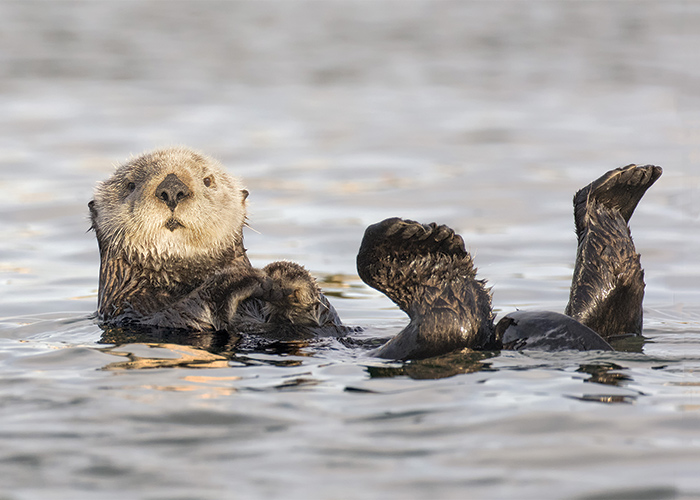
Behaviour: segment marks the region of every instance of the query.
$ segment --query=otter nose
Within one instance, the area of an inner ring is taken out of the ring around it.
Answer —
[[[155,196],[163,202],[173,211],[177,205],[179,203],[190,195],[190,191],[186,184],[181,181],[175,174],[172,173],[167,175],[163,181],[156,188]]]

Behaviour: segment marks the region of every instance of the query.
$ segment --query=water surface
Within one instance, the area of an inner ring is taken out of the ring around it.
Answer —
[[[43,2],[31,1],[0,3],[0,231],[0,492],[3,499],[415,498],[660,499],[700,497],[700,89],[700,8],[692,2],[471,2],[433,1],[315,2]],[[616,353],[453,355],[408,365],[379,361],[336,340],[288,346],[285,352],[222,354],[179,344],[100,344],[101,332],[89,317],[96,305],[98,254],[86,213],[93,186],[129,155],[170,144],[186,144],[219,158],[250,190],[251,211],[246,243],[255,266],[280,258],[298,261],[314,272],[346,323],[366,327],[359,339],[391,337],[407,322],[402,312],[358,279],[353,261],[365,227],[391,215],[449,224],[460,232],[492,290],[498,315],[517,308],[564,310],[575,254],[571,199],[575,191],[608,169],[634,162],[661,164],[665,174],[643,199],[631,223],[646,272],[645,339]]]

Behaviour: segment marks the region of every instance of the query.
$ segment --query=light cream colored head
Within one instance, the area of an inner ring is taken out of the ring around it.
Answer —
[[[147,153],[132,159],[118,168],[110,178],[97,186],[90,208],[92,221],[103,257],[117,257],[121,255],[131,259],[154,262],[174,258],[184,259],[213,258],[227,254],[234,247],[242,247],[242,229],[246,219],[246,199],[248,194],[239,180],[227,174],[217,161],[184,147],[174,147]]]

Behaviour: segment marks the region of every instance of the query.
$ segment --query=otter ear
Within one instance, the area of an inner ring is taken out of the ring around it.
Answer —
[[[243,201],[245,201],[249,195],[249,193],[246,189],[242,189],[241,192],[241,193],[243,196]]]
[[[95,206],[95,200],[91,200],[88,204],[88,206],[90,211],[91,227],[90,229],[95,229],[96,226],[97,210]]]

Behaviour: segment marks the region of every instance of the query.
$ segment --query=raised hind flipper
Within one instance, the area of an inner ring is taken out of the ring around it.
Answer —
[[[476,269],[461,237],[448,227],[435,224],[423,225],[413,221],[394,218],[367,227],[357,258],[358,273],[365,283],[385,294],[408,314],[411,321],[407,327],[375,353],[379,357],[394,359],[419,359],[435,356],[463,348],[483,349],[491,344],[493,331],[493,314],[491,308],[491,298],[482,281],[476,279]]]
[[[639,334],[642,330],[644,285],[640,256],[636,252],[629,228],[628,223],[638,203],[646,191],[662,174],[661,167],[649,165],[643,166],[629,165],[609,172],[579,191],[574,198],[574,212],[578,243],[577,256],[566,314],[577,320],[606,338],[617,335],[633,333]]]

